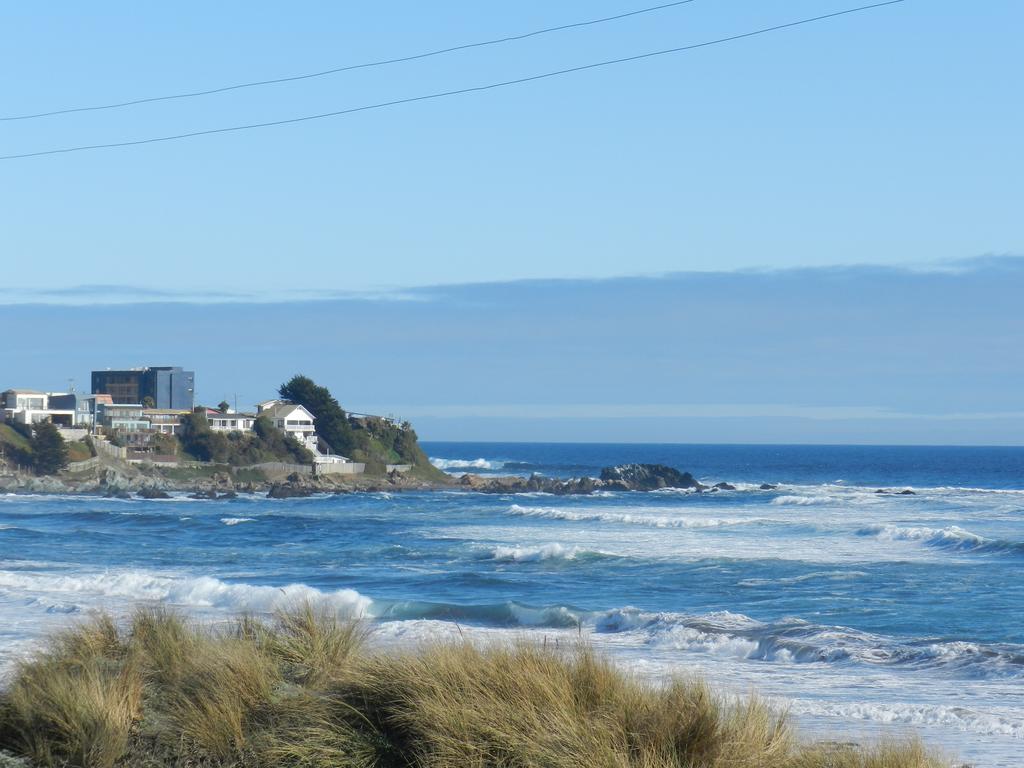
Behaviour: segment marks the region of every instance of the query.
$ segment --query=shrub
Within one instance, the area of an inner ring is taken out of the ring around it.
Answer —
[[[69,460],[69,454],[67,445],[56,426],[49,422],[42,422],[34,425],[30,446],[33,471],[38,475],[52,475],[67,467]]]

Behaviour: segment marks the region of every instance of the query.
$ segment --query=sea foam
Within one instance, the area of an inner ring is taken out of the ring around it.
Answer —
[[[881,540],[919,542],[928,546],[945,550],[961,552],[1006,553],[1024,553],[1024,543],[992,539],[979,535],[955,525],[942,528],[934,528],[922,526],[906,527],[889,524],[881,524],[864,527],[858,530],[857,535],[874,537]]]
[[[730,518],[688,517],[642,514],[630,512],[596,511],[587,511],[550,507],[532,507],[512,504],[506,514],[519,517],[527,517],[578,522],[598,522],[615,523],[662,528],[715,528],[771,522],[763,518]]]
[[[471,459],[454,459],[432,458],[429,461],[437,468],[445,471],[454,470],[501,470],[504,466],[504,462],[489,460],[483,458]]]
[[[547,560],[572,560],[585,551],[575,546],[567,547],[559,543],[552,543],[539,546],[500,546],[493,548],[490,552],[490,559],[502,562],[512,562],[516,563],[529,562],[537,562]]]
[[[174,576],[141,571],[104,572],[72,576],[23,572],[0,571],[0,590],[28,593],[48,603],[54,600],[84,601],[89,605],[109,599],[132,602],[159,602],[187,608],[212,608],[234,612],[245,611],[270,612],[304,602],[330,609],[347,616],[359,617],[371,614],[372,601],[353,590],[322,591],[304,584],[290,584],[282,586],[255,585],[226,582],[210,576]]]

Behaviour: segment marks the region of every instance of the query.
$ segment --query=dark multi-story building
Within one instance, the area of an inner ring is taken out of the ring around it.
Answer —
[[[91,376],[92,394],[110,394],[114,404],[146,404],[147,397],[153,401],[151,407],[162,409],[192,409],[194,405],[194,371],[184,371],[181,367],[162,366],[132,369],[93,371]]]

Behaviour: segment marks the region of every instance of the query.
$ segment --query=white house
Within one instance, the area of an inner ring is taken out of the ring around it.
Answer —
[[[33,424],[48,421],[61,426],[72,427],[76,422],[76,409],[73,403],[69,408],[51,408],[50,398],[66,397],[62,394],[46,393],[29,389],[10,389],[0,393],[4,420],[27,424]]]
[[[211,430],[221,432],[249,432],[253,431],[256,419],[256,414],[236,412],[231,410],[224,412],[218,410],[206,409],[207,420]]]
[[[293,437],[315,454],[319,453],[318,446],[318,439],[315,431],[313,414],[302,405],[281,400],[271,400],[258,404],[257,409],[257,414],[268,418],[274,426]]]

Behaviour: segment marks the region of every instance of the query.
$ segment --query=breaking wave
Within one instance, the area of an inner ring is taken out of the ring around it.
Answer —
[[[957,552],[973,552],[1003,554],[1007,553],[1024,554],[1024,543],[987,538],[954,525],[939,529],[927,527],[905,527],[889,524],[881,524],[864,527],[857,531],[857,535],[872,537],[882,540],[919,542],[925,545],[939,549]]]
[[[267,613],[304,602],[348,616],[390,621],[442,620],[496,627],[568,628],[617,637],[617,641],[636,647],[704,653],[758,662],[806,664],[893,666],[918,670],[936,670],[971,678],[1024,679],[1024,646],[1007,644],[986,644],[947,639],[902,639],[839,626],[817,624],[791,617],[768,623],[728,610],[699,615],[651,612],[629,607],[592,612],[565,605],[531,606],[514,601],[483,604],[465,604],[418,601],[373,600],[350,588],[327,591],[299,583],[277,586],[227,582],[211,576],[181,576],[133,570],[70,575],[0,569],[0,597],[18,599],[52,612],[72,612],[113,603],[125,606],[140,602],[158,602],[200,613],[212,609],[220,613],[256,612]],[[580,557],[593,554],[557,543],[532,547],[495,547],[487,555],[494,560],[516,563]]]
[[[805,496],[783,495],[772,499],[771,504],[778,506],[792,505],[805,506],[825,504],[833,503],[836,499],[832,496],[818,495],[820,496]]]
[[[990,646],[959,641],[902,640],[844,627],[813,624],[797,618],[784,619],[774,623],[762,623],[741,614],[723,612],[694,616],[667,613],[657,614],[626,608],[600,614],[592,618],[595,633],[634,633],[645,646],[728,655],[747,660],[795,664],[812,663],[896,666],[927,670],[938,669],[971,677],[1024,678],[1024,648],[1007,645]]]
[[[374,605],[376,617],[388,620],[441,620],[488,626],[570,629],[616,638],[616,645],[707,654],[754,662],[898,667],[925,671],[938,670],[963,678],[1024,679],[1024,650],[1020,646],[979,644],[959,641],[903,640],[838,626],[814,624],[793,617],[765,624],[742,614],[724,611],[700,615],[646,612],[632,607],[590,613],[567,606],[530,607],[512,601],[498,604],[462,605],[410,602]]]
[[[990,736],[1006,736],[1024,740],[1024,721],[1019,712],[980,711],[960,706],[899,703],[883,703],[856,701],[846,702],[817,701],[806,699],[789,699],[786,703],[790,711],[798,715],[822,716],[881,723],[917,726],[938,726]]]
[[[333,610],[343,615],[356,617],[369,615],[373,601],[350,589],[325,592],[303,584],[291,584],[279,587],[226,582],[211,576],[178,577],[139,571],[106,572],[72,576],[5,571],[0,571],[0,591],[27,593],[43,604],[64,604],[68,601],[92,603],[110,598],[137,602],[158,602],[194,609],[213,608],[234,612],[270,612],[303,602]]]
[[[546,561],[550,560],[563,561],[575,560],[579,557],[611,557],[608,554],[584,549],[576,546],[566,546],[559,543],[551,543],[538,546],[498,546],[488,551],[486,559],[510,563],[522,563]]]
[[[232,526],[247,522],[251,522],[256,519],[249,517],[226,517],[220,519],[220,522],[228,526]]]
[[[429,460],[435,467],[444,471],[455,470],[499,470],[505,467],[503,462],[481,458],[473,459],[454,459],[432,458]]]

